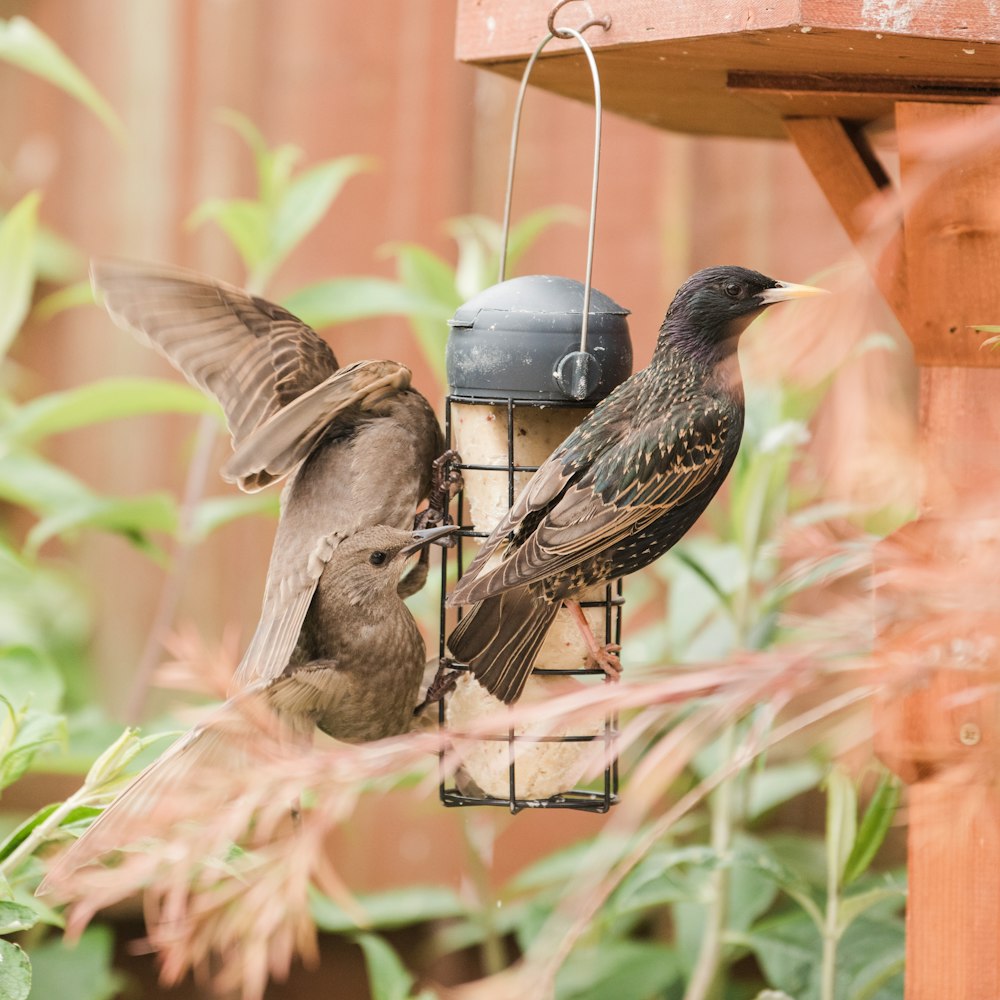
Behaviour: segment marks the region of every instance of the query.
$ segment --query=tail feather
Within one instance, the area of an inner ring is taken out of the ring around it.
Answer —
[[[491,694],[507,703],[517,700],[531,671],[534,661],[559,608],[559,602],[547,602],[529,587],[521,587],[490,597],[474,606],[448,638],[448,646],[455,658],[471,667],[477,679]]]

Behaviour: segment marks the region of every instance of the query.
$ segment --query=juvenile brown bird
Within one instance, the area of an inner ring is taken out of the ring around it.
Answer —
[[[651,563],[675,544],[696,521],[724,481],[737,455],[744,423],[744,395],[737,357],[738,339],[750,322],[772,303],[825,293],[820,289],[781,282],[741,267],[712,267],[694,274],[677,291],[664,319],[650,365],[621,384],[583,420],[533,476],[465,572],[448,601],[453,605],[475,604],[447,639],[455,659],[471,667],[478,680],[495,696],[509,703],[518,698],[549,626],[564,600],[583,622],[576,600],[591,585],[610,582]],[[597,646],[585,624],[582,628],[597,662],[612,675],[620,670],[616,656]]]
[[[456,529],[450,525],[412,531],[374,525],[344,537],[332,533],[326,540],[328,571],[321,579],[313,602],[325,627],[316,631],[304,630],[289,663],[271,676],[259,678],[223,705],[206,721],[178,740],[124,790],[76,843],[58,859],[48,878],[55,884],[74,869],[135,837],[138,832],[163,832],[157,824],[184,814],[186,790],[202,815],[226,801],[225,784],[210,777],[247,766],[248,746],[261,737],[261,726],[277,721],[289,736],[308,744],[315,726],[337,739],[349,742],[371,741],[404,733],[411,727],[427,654],[417,625],[397,590],[408,557]]]
[[[410,385],[410,370],[393,361],[366,361],[340,369],[332,350],[313,330],[285,309],[233,286],[178,268],[104,259],[92,263],[92,281],[114,321],[166,356],[191,382],[220,401],[233,439],[234,453],[223,469],[223,477],[252,492],[287,476],[259,623],[235,677],[234,691],[279,676],[300,648],[321,649],[324,634],[333,627],[318,596],[331,554],[330,539],[350,537],[369,525],[412,528],[417,505],[432,492],[432,471],[445,446],[438,422],[427,400]],[[399,586],[406,597],[423,586],[427,573],[426,552]],[[420,518],[426,527],[446,520],[447,488],[439,498],[443,508]]]

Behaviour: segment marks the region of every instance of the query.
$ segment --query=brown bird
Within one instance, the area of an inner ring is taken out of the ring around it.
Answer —
[[[306,630],[289,663],[274,676],[257,679],[220,707],[210,718],[178,740],[127,787],[54,865],[40,894],[78,867],[133,839],[139,833],[164,832],[159,824],[183,814],[185,790],[190,793],[202,814],[226,802],[225,783],[211,782],[211,774],[227,773],[248,766],[248,746],[260,738],[263,726],[276,721],[291,739],[308,744],[315,726],[337,739],[352,742],[376,740],[406,732],[412,724],[427,654],[417,625],[397,590],[408,556],[457,529],[450,525],[410,531],[383,526],[365,527],[345,537],[331,534],[327,540],[326,570],[314,595],[315,619],[323,628]]]
[[[220,401],[232,436],[234,453],[223,469],[223,477],[252,492],[288,476],[281,498],[281,514],[268,570],[260,622],[235,676],[234,691],[278,678],[290,663],[325,658],[327,632],[337,627],[324,610],[330,588],[326,569],[334,551],[332,540],[347,538],[374,524],[400,529],[413,528],[418,504],[433,493],[434,508],[421,516],[417,526],[427,527],[447,521],[448,486],[431,487],[445,445],[431,405],[410,384],[410,370],[393,361],[365,361],[340,369],[332,349],[308,326],[283,308],[238,288],[182,269],[116,260],[98,260],[91,265],[92,282],[115,322],[158,350],[194,384]],[[399,582],[402,597],[418,591],[427,578],[426,548],[416,566]],[[373,721],[344,720],[344,732],[385,728]]]
[[[712,267],[696,273],[681,286],[666,313],[650,365],[621,384],[586,417],[532,477],[465,572],[448,601],[453,605],[474,605],[447,639],[450,650],[493,695],[509,703],[518,698],[546,633],[563,601],[574,611],[598,664],[615,677],[621,668],[612,651],[597,646],[575,601],[591,586],[612,581],[651,563],[674,545],[698,519],[729,473],[738,451],[744,423],[744,397],[736,350],[741,333],[772,303],[824,293],[821,289],[781,282],[741,267]]]

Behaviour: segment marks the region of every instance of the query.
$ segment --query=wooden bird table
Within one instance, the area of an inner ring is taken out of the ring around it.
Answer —
[[[998,1000],[1000,996],[1000,786],[997,670],[1000,648],[1000,350],[990,350],[978,325],[1000,323],[1000,103],[1000,19],[994,0],[591,0],[561,9],[555,23],[572,27],[610,13],[612,26],[587,30],[600,70],[605,108],[662,128],[696,133],[791,138],[913,343],[920,372],[920,440],[925,483],[919,519],[883,543],[877,556],[880,651],[895,694],[877,711],[877,752],[909,783],[909,900],[907,914],[906,1000]],[[518,78],[545,29],[553,0],[458,0],[457,58]],[[590,75],[574,41],[551,42],[532,74],[532,84],[572,97],[590,101]],[[894,186],[869,145],[866,129],[873,125],[895,127],[900,157],[898,186]]]

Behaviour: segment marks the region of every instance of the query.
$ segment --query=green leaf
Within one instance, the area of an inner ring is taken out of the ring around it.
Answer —
[[[59,939],[51,939],[32,949],[33,981],[30,1000],[49,1000],[71,997],[75,1000],[111,1000],[122,992],[125,982],[124,977],[113,968],[114,935],[110,927],[92,925],[86,929],[79,939],[72,946]]]
[[[111,107],[88,79],[51,39],[26,18],[15,16],[5,22],[0,20],[0,58],[36,75],[61,89],[86,107],[97,116],[121,143],[125,138],[125,128]]]
[[[186,225],[191,228],[196,228],[207,221],[212,221],[220,226],[237,249],[247,268],[252,270],[258,267],[267,259],[270,237],[267,211],[261,203],[246,199],[232,199],[210,198],[201,203],[188,217]]]
[[[817,786],[823,777],[822,768],[814,762],[807,759],[786,764],[772,765],[754,773],[749,778],[749,792],[746,810],[748,818],[755,820],[777,806]]]
[[[4,698],[0,698],[0,789],[5,788],[17,781],[25,772],[38,752],[44,748],[61,740],[64,732],[64,722],[63,717],[30,708],[19,710]]]
[[[618,834],[604,833],[601,838],[579,841],[566,848],[552,852],[527,867],[514,876],[507,887],[512,892],[525,892],[548,886],[563,886],[576,878],[582,868],[590,864],[600,867],[609,867],[622,857],[634,839]],[[662,867],[667,867],[676,862],[669,855],[667,859],[657,859]]]
[[[91,284],[87,279],[67,285],[40,299],[34,308],[33,317],[39,321],[47,320],[64,311],[81,306],[94,304],[96,300]]]
[[[427,296],[441,305],[443,313],[452,314],[462,302],[455,285],[455,273],[453,268],[440,257],[421,245],[409,243],[397,243],[383,246],[380,252],[390,254],[395,258],[398,278],[407,288]]]
[[[847,863],[855,845],[857,821],[857,800],[854,785],[847,773],[839,766],[835,765],[831,770],[826,781],[827,805],[826,831],[827,859],[828,870],[836,875],[837,885],[842,885]]]
[[[446,227],[458,246],[458,258],[455,270],[455,285],[462,301],[466,301],[498,280],[497,252],[499,248],[501,235],[499,225],[493,220],[478,215],[468,215],[449,220]]]
[[[893,948],[878,952],[856,970],[852,976],[849,995],[850,1000],[903,1000],[903,973],[905,966],[905,945],[899,943]]]
[[[882,844],[891,826],[899,804],[901,793],[901,782],[886,769],[882,774],[862,818],[853,847],[846,863],[843,875],[843,885],[849,884],[866,871]]]
[[[853,922],[870,909],[887,900],[895,900],[901,907],[906,897],[906,891],[900,886],[882,886],[860,892],[844,897],[839,901],[837,910],[838,924],[838,933],[842,935]]]
[[[262,134],[253,122],[246,116],[230,108],[220,108],[214,114],[215,119],[233,129],[244,141],[258,163],[271,155],[270,151]]]
[[[861,918],[845,934],[838,949],[837,996],[852,1000],[903,1000],[903,969],[905,961],[905,935],[903,921],[897,918],[891,922]]]
[[[391,947],[383,940],[375,935],[361,934],[353,938],[363,949],[368,975],[371,1000],[405,1000],[409,997],[415,981],[413,975],[407,970]]]
[[[122,535],[139,548],[151,553],[157,552],[146,537],[151,532],[173,533],[177,530],[178,516],[175,499],[166,493],[157,493],[133,498],[102,497],[91,495],[63,508],[42,520],[27,534],[26,547],[29,552],[36,552],[45,542],[54,537],[85,528],[97,528]]]
[[[47,514],[68,505],[76,503],[92,495],[84,484],[60,468],[31,453],[21,452],[0,453],[0,498],[28,508],[37,513]]]
[[[345,184],[351,177],[374,168],[375,162],[372,157],[355,155],[342,157],[322,163],[304,172],[289,183],[277,206],[273,223],[270,258],[272,267],[276,266],[321,220]]]
[[[280,505],[280,494],[275,492],[225,497],[214,497],[204,500],[196,506],[189,530],[189,540],[197,542],[203,540],[219,528],[243,517],[259,515],[278,517]]]
[[[144,378],[108,378],[63,391],[39,397],[18,409],[1,432],[7,441],[23,445],[32,445],[48,436],[113,420],[154,413],[196,413],[220,412],[217,404],[188,384],[164,379]]]
[[[321,282],[304,288],[290,296],[283,303],[286,308],[312,327],[317,329],[333,325],[377,316],[398,315],[410,316],[419,315],[430,317],[444,324],[451,315],[438,301],[392,280],[373,277],[345,277]]]
[[[444,887],[429,885],[418,885],[371,894],[358,895],[355,900],[368,919],[365,927],[375,929],[391,929],[429,921],[461,916],[467,912],[467,908],[453,891]],[[315,895],[311,902],[311,912],[318,927],[326,932],[342,933],[358,929],[358,924],[351,915],[330,898]]]
[[[13,831],[7,837],[0,845],[0,862],[4,861],[29,835],[35,828],[49,818],[54,811],[61,806],[61,803],[53,803],[42,808],[22,823]],[[101,808],[89,806],[80,806],[70,811],[59,825],[61,829],[91,820],[102,812]]]
[[[611,940],[592,946],[575,948],[558,973],[556,981],[556,1000],[606,1000],[612,996],[617,1000],[643,1000],[647,998],[664,996],[680,977],[679,963],[674,952],[662,944],[627,940]]]
[[[32,982],[32,970],[30,961],[24,951],[15,943],[0,938],[0,996],[6,1000],[26,1000],[31,990]]]
[[[722,607],[731,612],[732,608],[731,596],[725,592],[711,572],[686,548],[678,546],[671,550],[671,556],[692,571],[713,593]]]
[[[799,911],[760,922],[749,932],[727,934],[727,941],[747,948],[753,952],[764,973],[768,985],[783,991],[799,1000],[817,1000],[816,987],[822,949],[820,932],[813,922]]]
[[[0,901],[0,935],[13,934],[30,928],[38,922],[38,915],[29,907],[12,901]]]
[[[23,644],[13,643],[0,649],[0,695],[15,706],[23,707],[30,705],[32,709],[47,712],[56,712],[60,708],[65,690],[65,684],[59,668],[44,648]]]
[[[37,278],[51,283],[67,283],[87,273],[87,259],[84,253],[69,240],[41,224],[36,233],[36,255],[35,266]]]
[[[37,192],[31,192],[23,197],[5,216],[0,224],[0,358],[6,355],[29,312],[35,280],[35,247],[38,208],[41,195]],[[3,22],[0,22],[0,56],[2,54]]]

